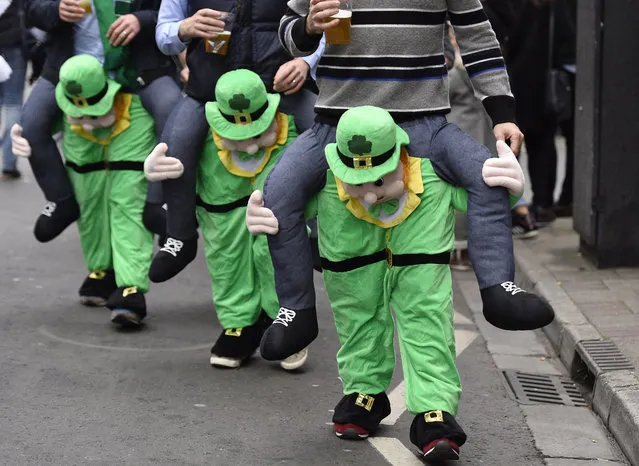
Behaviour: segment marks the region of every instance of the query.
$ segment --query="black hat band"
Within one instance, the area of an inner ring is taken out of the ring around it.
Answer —
[[[108,91],[108,82],[106,82],[102,90],[94,96],[86,98],[77,96],[73,97],[65,94],[66,98],[73,103],[76,107],[81,108],[85,108],[96,104],[102,100]]]
[[[392,157],[396,149],[397,148],[393,147],[387,151],[377,156],[365,155],[356,156],[350,157],[343,154],[337,146],[337,153],[343,164],[351,168],[358,169],[368,169],[382,165]]]
[[[251,124],[262,116],[267,109],[269,104],[268,98],[264,105],[254,112],[252,113],[240,113],[233,115],[229,115],[224,113],[220,111],[220,113],[225,119],[231,123],[241,126],[245,126]]]

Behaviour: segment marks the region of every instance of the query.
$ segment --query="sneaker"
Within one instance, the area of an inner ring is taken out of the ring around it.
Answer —
[[[3,169],[2,172],[2,179],[7,180],[15,180],[21,178],[21,172],[16,169]]]
[[[412,443],[418,447],[423,457],[427,462],[437,463],[449,460],[458,460],[460,447],[466,442],[467,436],[461,427],[452,415],[444,411],[438,410],[434,411],[430,411],[416,415],[410,427],[410,439]]]
[[[450,265],[451,269],[459,271],[466,271],[471,270],[472,266],[469,258],[468,249],[464,249],[454,248],[451,255]]]
[[[152,282],[157,283],[166,281],[178,274],[181,271],[191,262],[195,259],[197,251],[197,236],[183,241],[172,237],[168,237],[163,246],[153,259],[149,272],[149,277]]]
[[[260,349],[262,357],[266,360],[271,361],[281,361],[301,351],[308,346],[317,336],[319,331],[317,321],[316,307],[299,310],[293,310],[281,307],[276,318],[273,322],[266,330],[261,340]]]
[[[518,213],[513,210],[512,213],[512,233],[513,237],[523,239],[529,239],[537,236],[539,232],[538,233],[538,228],[530,212],[524,215]]]
[[[93,306],[100,307],[106,305],[108,299],[117,287],[115,279],[115,274],[113,270],[107,270],[105,271],[97,270],[90,273],[86,278],[79,289],[80,303],[86,306]]]
[[[525,291],[510,281],[509,281],[480,290],[483,306],[483,314],[487,321],[496,327],[505,330],[532,330],[544,327],[552,322],[554,318],[554,311],[547,301],[535,294]]]
[[[383,392],[375,395],[370,395],[362,393],[356,393],[345,395],[340,401],[335,408],[333,418],[334,430],[337,437],[349,440],[361,440],[366,438],[375,432],[383,419],[389,415],[391,411],[390,402],[386,394]]]
[[[259,320],[255,324],[242,328],[234,328],[224,329],[214,345],[211,349],[210,363],[213,367],[224,368],[237,368],[254,354],[259,345],[262,334],[263,328]]]
[[[551,207],[544,207],[533,205],[530,209],[537,227],[541,228],[547,226],[556,220],[556,216]]]
[[[308,355],[308,348],[304,348],[304,349],[296,353],[281,361],[280,364],[281,368],[287,371],[292,371],[301,368],[305,363],[307,359]]]
[[[80,217],[80,210],[75,198],[71,197],[58,203],[52,202],[47,202],[36,222],[34,229],[34,235],[39,242],[48,242],[55,238]]]
[[[123,328],[139,328],[147,313],[144,295],[135,285],[131,287],[119,287],[112,293],[107,302],[106,306],[112,310],[111,315],[111,322]]]

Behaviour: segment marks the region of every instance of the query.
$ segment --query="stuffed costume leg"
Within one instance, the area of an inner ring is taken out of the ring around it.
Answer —
[[[123,115],[112,128],[100,128],[89,134],[80,127],[66,125],[63,144],[67,162],[67,170],[80,206],[81,215],[78,223],[85,260],[90,270],[105,270],[110,264],[115,271],[118,287],[137,287],[142,293],[149,289],[148,271],[153,251],[152,234],[143,226],[142,219],[147,189],[147,182],[144,177],[143,164],[146,155],[153,149],[155,142],[152,119],[142,106],[138,97],[130,94],[118,94],[114,106],[123,106]]]
[[[197,191],[198,195],[196,213],[205,244],[205,252],[213,289],[213,298],[220,323],[224,329],[244,328],[255,324],[262,309],[272,320],[277,316],[279,305],[275,289],[274,274],[266,236],[252,236],[245,227],[246,207],[250,194],[256,189],[262,189],[268,175],[286,147],[297,135],[293,118],[278,112],[278,137],[275,145],[260,151],[253,156],[231,152],[223,147],[219,136],[209,133],[198,168]]]
[[[411,175],[408,194],[402,201],[395,217],[390,216],[373,219],[359,202],[348,197],[329,170],[326,187],[318,196],[318,224],[324,278],[342,347],[338,354],[338,364],[345,394],[355,393],[376,394],[388,389],[395,362],[393,339],[394,328],[390,310],[392,304],[396,316],[406,384],[406,401],[408,409],[414,414],[439,409],[456,415],[461,389],[460,380],[455,364],[455,353],[451,278],[447,260],[454,241],[454,205],[465,209],[465,191],[447,184],[437,176],[428,160],[410,157]]]

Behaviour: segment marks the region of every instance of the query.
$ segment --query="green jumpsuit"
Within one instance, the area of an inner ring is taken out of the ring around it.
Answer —
[[[246,228],[245,219],[248,200],[252,192],[257,189],[262,190],[266,178],[285,149],[298,135],[292,117],[278,112],[278,137],[274,145],[259,151],[252,156],[245,153],[232,152],[222,147],[220,137],[212,131],[208,134],[198,168],[197,189],[197,217],[205,244],[205,253],[213,289],[213,299],[220,324],[225,329],[243,328],[255,324],[262,309],[273,319],[277,316],[279,305],[275,290],[274,273],[265,235],[252,236]]]
[[[153,254],[153,235],[143,226],[142,217],[146,197],[147,185],[143,170],[143,162],[156,144],[153,119],[143,107],[137,95],[120,93],[115,97],[116,123],[110,128],[96,128],[93,132],[87,132],[80,126],[72,126],[65,120],[63,147],[68,172],[81,213],[78,223],[81,243],[86,265],[90,271],[102,271],[114,268],[117,287],[136,287],[142,292],[148,291],[149,285],[148,271]]]
[[[335,322],[341,346],[337,356],[339,372],[346,395],[354,393],[376,394],[388,390],[395,364],[394,344],[394,325],[390,307],[394,310],[403,362],[407,407],[413,414],[441,409],[456,416],[461,386],[456,364],[451,275],[448,263],[454,240],[454,209],[466,210],[467,192],[442,181],[435,173],[429,160],[409,157],[411,175],[407,192],[401,200],[399,210],[393,215],[372,219],[357,199],[350,199],[329,169],[326,186],[317,198],[319,237],[325,286],[333,309]]]

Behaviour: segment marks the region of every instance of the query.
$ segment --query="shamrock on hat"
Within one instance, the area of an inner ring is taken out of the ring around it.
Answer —
[[[240,69],[225,73],[218,80],[215,91],[216,101],[206,103],[205,107],[206,117],[212,129],[222,137],[231,140],[246,140],[257,136],[267,130],[273,120],[280,101],[280,94],[268,94],[260,77],[254,72],[244,69]]]
[[[343,114],[338,123],[336,133],[336,143],[328,144],[325,149],[325,154],[331,170],[338,179],[349,184],[360,184],[373,182],[394,171],[398,167],[401,146],[409,144],[409,138],[405,131],[396,125],[390,114],[381,108],[370,106],[363,106],[350,109]]]
[[[116,82],[108,79],[101,64],[95,57],[84,54],[72,57],[65,62],[60,69],[59,81],[56,87],[56,100],[63,113],[75,118],[80,118],[84,116],[101,116],[107,114],[112,107],[115,95],[122,86]]]

